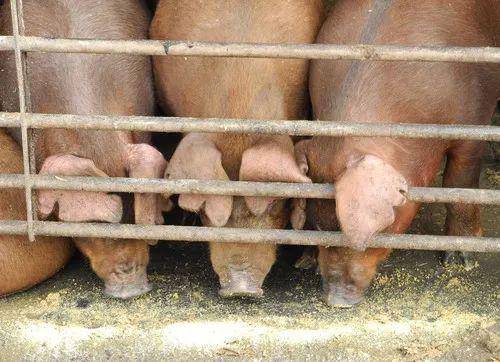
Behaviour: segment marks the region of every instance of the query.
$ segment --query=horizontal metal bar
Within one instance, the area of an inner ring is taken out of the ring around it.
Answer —
[[[26,51],[69,53],[118,54],[157,55],[231,57],[273,58],[318,59],[346,60],[399,61],[429,61],[452,62],[465,62],[476,63],[481,62],[500,63],[500,49],[493,47],[424,47],[388,45],[365,45],[361,44],[349,45],[309,44],[274,44],[252,43],[208,42],[161,40],[105,40],[83,39],[54,39],[38,37],[21,37],[19,41],[21,50]],[[9,37],[2,37],[0,44],[2,50],[12,49],[13,45]]]
[[[24,188],[25,186],[26,180],[23,175],[17,174],[0,174],[0,189],[17,188],[17,189]]]
[[[186,179],[180,180],[151,179],[113,178],[79,177],[38,176],[32,176],[32,184],[34,189],[53,189],[113,192],[130,192],[176,194],[209,194],[243,196],[272,196],[288,198],[334,198],[334,185],[327,184],[268,183],[260,182],[193,180]],[[12,184],[11,176],[6,182]],[[2,183],[2,175],[0,175],[0,188]],[[18,189],[24,186],[18,184]]]
[[[8,113],[0,112],[0,128],[17,127],[21,127],[21,118],[20,113]]]
[[[406,195],[408,200],[425,203],[459,203],[485,205],[500,205],[500,190],[490,189],[476,189],[454,188],[422,187],[410,187],[408,192]]]
[[[96,177],[52,176],[32,175],[29,181],[33,189],[50,189],[96,191],[107,192],[131,192],[177,194],[207,194],[245,196],[268,196],[290,198],[331,199],[335,197],[335,185],[329,184],[266,183],[260,182],[226,181],[192,180],[141,179],[125,178],[100,178]],[[432,203],[461,203],[493,205],[500,205],[500,190],[447,188],[411,187],[406,195],[409,201]],[[0,188],[24,188],[24,175],[0,175]]]
[[[344,238],[342,234],[337,232],[284,230],[268,229],[249,229],[171,226],[132,225],[118,224],[67,223],[53,222],[42,222],[36,221],[34,225],[36,235],[49,236],[84,237],[157,240],[200,242],[216,241],[221,242],[236,242],[270,244],[305,245],[344,246]],[[381,247],[399,249],[441,250],[456,250],[482,252],[500,252],[500,238],[420,235],[398,235],[382,234],[375,236],[369,246],[373,247]],[[23,221],[1,221],[0,226],[0,234],[25,235],[27,231],[27,223]]]
[[[38,129],[60,128],[75,129],[114,130],[160,132],[183,132],[284,134],[295,136],[343,136],[409,138],[427,138],[465,140],[500,141],[500,126],[464,125],[416,124],[374,123],[360,123],[300,120],[296,121],[278,120],[209,119],[182,117],[111,116],[83,115],[52,115],[32,113],[24,116],[29,126]],[[19,124],[19,113],[4,113],[0,112],[0,127],[13,127]]]

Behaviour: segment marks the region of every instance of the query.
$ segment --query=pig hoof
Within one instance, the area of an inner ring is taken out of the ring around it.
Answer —
[[[152,288],[151,284],[147,280],[142,282],[131,284],[126,284],[106,283],[104,293],[108,296],[119,299],[123,299],[123,300],[132,298],[137,297],[146,293],[150,291]]]
[[[242,274],[244,275],[232,275],[228,283],[224,283],[219,291],[219,295],[224,298],[232,298],[236,297],[251,298],[259,298],[263,296],[263,291],[261,287],[248,275]]]
[[[475,265],[473,261],[469,252],[455,251],[444,251],[442,259],[444,265],[447,266],[455,264],[462,265],[468,270],[473,269]]]

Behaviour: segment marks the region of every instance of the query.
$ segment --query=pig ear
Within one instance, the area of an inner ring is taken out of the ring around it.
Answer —
[[[294,230],[299,230],[303,229],[306,222],[306,213],[307,199],[293,199],[290,220],[292,226]],[[295,145],[295,157],[299,168],[304,175],[307,175],[309,169],[307,157],[307,148],[310,143],[310,140],[302,140]]]
[[[129,176],[135,178],[160,178],[163,176],[167,163],[160,152],[153,147],[147,144],[129,144],[127,147],[127,168]],[[161,199],[159,195],[148,193],[134,193],[134,205],[135,223],[148,225],[163,224],[163,218],[161,212]],[[155,240],[151,240],[147,242],[151,245],[154,245],[158,242]]]
[[[395,221],[395,207],[403,205],[406,201],[404,194],[408,191],[408,185],[404,177],[390,165],[383,160],[373,155],[366,155],[361,158],[349,162],[346,170],[335,185],[336,189],[336,211],[342,230],[347,238],[348,246],[357,250],[364,250],[373,236],[390,226]]]
[[[222,155],[213,142],[208,136],[195,133],[191,133],[184,137],[178,146],[165,172],[165,177],[171,179],[221,180],[226,181],[229,179],[222,165]],[[185,210],[198,213],[203,212],[204,218],[209,225],[221,227],[225,225],[229,219],[232,211],[232,196],[183,194],[179,196],[179,206]],[[165,195],[167,198],[171,195]]]
[[[98,221],[114,223],[118,223],[122,220],[123,208],[121,199],[118,195],[113,195],[102,192],[70,191],[62,190],[39,190],[37,194],[39,207],[38,209],[40,216],[44,219],[48,217],[53,213],[57,213],[58,220],[72,222],[85,222]],[[72,176],[87,176],[108,177],[102,170],[98,169],[92,160],[68,154],[49,156],[44,162],[39,173],[41,175]]]
[[[268,141],[257,145],[248,149],[243,153],[239,176],[241,181],[280,182],[310,183],[311,181],[300,169],[295,159],[293,151],[293,146],[290,140],[290,147],[288,145],[272,141]],[[264,213],[272,202],[278,198],[273,197],[245,197],[245,201],[247,206],[254,215],[260,215]]]

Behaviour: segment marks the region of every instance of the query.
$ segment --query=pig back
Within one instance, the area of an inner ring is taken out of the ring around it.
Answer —
[[[371,62],[345,61],[337,62],[316,60],[311,63],[310,89],[315,119],[345,122],[471,124],[489,124],[500,89],[499,65],[432,62]],[[500,9],[498,1],[476,1],[462,0],[446,3],[434,0],[412,1],[341,1],[336,2],[318,37],[317,43],[346,44],[361,43],[418,46],[492,46],[498,43],[498,17]],[[386,138],[348,138],[331,141],[347,153],[374,154],[401,167],[400,171],[416,186],[428,184],[433,178],[443,155],[454,143],[441,140],[390,139]],[[430,165],[422,171],[422,164]]]
[[[493,104],[492,99],[499,96],[498,78],[500,74],[498,65],[432,62],[374,62],[313,60],[311,67],[311,92],[316,118],[343,121],[356,121],[369,122],[378,119],[391,122],[406,123],[417,122],[428,123],[449,123],[455,122],[465,123],[477,119],[476,114],[460,114],[471,97],[487,97],[483,103]],[[371,1],[367,0],[351,1],[341,0],[336,2],[328,18],[323,25],[317,39],[317,43],[340,44],[355,44],[360,43],[416,46],[465,47],[498,46],[500,26],[498,20],[500,16],[500,2],[496,0],[462,0],[446,3],[434,0],[412,1]],[[462,91],[471,88],[473,93]]]
[[[255,119],[296,119],[305,116],[307,101],[306,85],[308,64],[307,60],[258,59],[191,57],[154,57],[154,66],[159,97],[164,109],[178,116]],[[323,6],[321,1],[230,1],[195,1],[183,2],[166,0],[159,3],[151,29],[151,37],[155,39],[204,41],[267,43],[312,43],[319,28]],[[255,137],[248,135],[233,136],[221,135],[214,138],[225,159],[223,164],[229,173],[237,173],[239,159],[243,151],[255,142]],[[168,54],[168,43],[165,50]]]
[[[304,113],[306,98],[304,91],[306,82],[307,60],[292,60],[270,59],[155,57],[154,62],[160,98],[165,107],[176,115],[200,117],[214,117],[265,118],[271,119],[295,117]],[[195,1],[183,2],[166,0],[160,2],[152,25],[151,36],[156,39],[205,41],[265,43],[311,43],[316,36],[322,12],[322,1],[302,1],[286,2],[274,0],[270,1]]]
[[[154,107],[151,66],[149,57],[120,55],[51,54],[28,53],[27,60],[32,106],[32,110],[39,113],[58,114],[66,113],[92,115],[152,115]],[[41,2],[33,0],[24,1],[24,14],[26,34],[32,36],[67,38],[127,39],[146,39],[149,22],[149,15],[143,3],[135,0],[116,0],[108,1],[86,0],[49,0]],[[71,153],[94,160],[97,166],[111,176],[120,176],[124,175],[121,145],[132,142],[131,134],[127,132],[114,132],[79,130],[48,130],[37,132],[37,146],[38,166],[48,155],[62,153]],[[2,92],[2,109],[9,111],[17,111],[18,105],[16,76],[13,53],[1,55],[1,81],[8,85]],[[10,34],[10,7],[7,1],[1,8],[2,26],[2,34]]]
[[[72,248],[68,239],[62,238],[37,237],[36,243],[29,242],[25,236],[18,236],[0,235],[0,296],[28,288],[46,279],[63,267],[71,256]],[[23,171],[21,150],[15,141],[6,133],[4,129],[0,129],[0,174],[21,174]],[[0,220],[26,220],[25,198],[23,190],[0,189]]]

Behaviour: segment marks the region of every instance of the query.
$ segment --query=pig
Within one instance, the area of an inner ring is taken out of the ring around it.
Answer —
[[[30,243],[25,236],[1,235],[0,240],[0,297],[27,289],[39,283],[52,276],[66,264],[72,254],[73,248],[70,240],[63,238],[39,238],[36,243]],[[0,174],[19,174],[23,172],[23,162],[21,149],[11,136],[7,134],[6,129],[0,129]],[[0,220],[26,220],[26,212],[24,191],[17,189],[0,189]]]
[[[390,250],[381,248],[366,249],[374,235],[380,232],[405,233],[419,209],[419,204],[405,199],[409,187],[423,187],[431,185],[446,158],[443,187],[477,188],[484,144],[480,142],[430,139],[408,139],[356,137],[314,137],[296,144],[297,159],[308,168],[308,176],[315,182],[336,184],[336,200],[310,200],[307,206],[307,219],[310,227],[320,230],[336,230],[340,227],[346,238],[347,248],[319,248],[318,261],[322,277],[325,301],[332,306],[351,306],[361,301],[376,272],[377,265],[388,256]],[[498,65],[455,63],[374,62],[314,60],[311,64],[309,85],[315,119],[341,122],[469,124],[489,124],[500,94],[500,70]],[[430,0],[415,1],[339,0],[334,5],[317,38],[319,44],[353,44],[357,43],[420,46],[497,46],[500,42],[500,8],[498,0],[460,0],[449,2]],[[481,236],[479,207],[475,205],[447,204],[446,233],[452,236]],[[447,253],[446,260],[450,259],[455,253]]]
[[[155,105],[150,57],[122,55],[97,55],[28,53],[27,58],[28,81],[31,91],[32,112],[49,114],[122,115],[153,115]],[[149,135],[133,132],[66,129],[51,129],[34,132],[34,137],[37,171],[42,175],[158,178],[163,176],[166,163],[161,154],[149,144]],[[24,2],[25,35],[67,38],[132,39],[146,39],[150,20],[146,5],[136,0],[51,0],[41,1],[29,0]],[[42,190],[37,193],[40,217],[45,219],[52,216],[67,222],[102,222],[115,223],[131,221],[141,224],[163,223],[157,195],[135,193],[133,209],[125,208],[121,196],[100,192]],[[147,240],[118,240],[94,238],[77,238],[74,243],[87,256],[94,271],[105,282],[105,294],[119,298],[134,297],[150,290],[146,269],[149,258],[149,248]],[[2,83],[1,97],[2,109],[6,111],[18,111],[16,75],[12,53],[3,52],[0,60]],[[1,8],[2,34],[11,33],[10,7],[7,1]]]
[[[307,84],[308,61],[302,60],[153,57],[154,72],[160,103],[165,111],[177,116],[255,119],[301,119],[305,117],[308,103]],[[322,19],[323,3],[317,0],[278,1],[243,1],[231,0],[224,2],[210,0],[182,2],[170,0],[160,0],[151,27],[150,36],[154,39],[274,43],[310,43],[314,41]],[[168,179],[232,180],[251,181],[311,182],[296,163],[291,137],[250,134],[212,134],[188,133],[183,138],[169,162],[165,175]],[[182,195],[178,198],[181,209],[199,213],[205,226],[244,228],[285,228],[290,218],[290,209],[285,200],[270,198],[240,197],[209,195]],[[223,297],[243,297],[256,298],[263,295],[262,283],[276,259],[276,246],[239,243],[219,243],[215,239],[210,245],[211,262],[220,282],[219,294]]]

